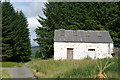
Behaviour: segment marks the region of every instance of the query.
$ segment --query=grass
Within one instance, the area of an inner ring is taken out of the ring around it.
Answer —
[[[2,78],[11,78],[7,70],[2,70]]]
[[[103,59],[99,60],[101,59],[95,60],[90,59],[78,60],[60,60],[56,61],[52,60],[40,60],[36,59],[38,60],[34,60],[33,66],[32,64],[30,68],[34,73],[35,75],[41,78],[95,78],[96,76],[99,72],[99,70],[97,66],[96,61],[98,62],[99,61],[103,62],[102,63],[102,65],[106,65],[105,64],[108,59]],[[118,64],[118,60],[117,58],[111,58],[110,60],[109,58],[109,63],[112,62],[114,62],[114,64],[110,66],[108,66],[110,67],[104,70],[106,71],[104,71],[108,77],[109,78],[117,78],[119,77],[118,72],[118,65],[119,63],[120,64],[119,62]]]
[[[0,67],[4,68],[8,68],[20,66],[26,64],[24,63],[12,62],[0,62]]]

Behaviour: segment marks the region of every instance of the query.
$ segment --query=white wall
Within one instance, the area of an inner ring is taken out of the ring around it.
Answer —
[[[67,59],[67,48],[73,48],[73,59],[82,59],[87,57],[88,56],[94,59],[97,58],[113,57],[111,55],[111,54],[113,51],[113,43],[79,43],[75,42],[77,43],[67,42],[54,42],[54,60]],[[88,51],[88,49],[95,49],[95,51]],[[110,51],[109,49],[110,47]]]

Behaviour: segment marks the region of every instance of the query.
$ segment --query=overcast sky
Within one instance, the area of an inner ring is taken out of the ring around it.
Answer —
[[[36,18],[38,18],[38,16],[46,17],[45,16],[43,13],[42,8],[44,7],[44,3],[46,2],[10,2],[12,3],[14,8],[16,9],[14,10],[22,10],[22,11],[25,15],[27,18],[28,23],[28,27],[30,31],[30,35],[31,43],[32,46],[37,46],[38,45],[33,39],[37,38],[36,37],[36,35],[35,31],[34,31],[37,26],[43,27],[42,26],[39,22],[38,22]]]

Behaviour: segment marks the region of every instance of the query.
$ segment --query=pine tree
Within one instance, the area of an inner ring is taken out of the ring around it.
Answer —
[[[23,61],[22,62],[30,60],[31,51],[29,35],[29,29],[27,28],[28,24],[27,26],[27,21],[23,13],[21,12],[23,11],[18,12],[20,11],[15,11],[12,5],[8,2],[3,2],[2,5],[2,41],[3,39],[2,44],[3,48],[2,50],[3,56],[3,60],[8,61],[14,61],[19,62]]]
[[[61,2],[62,3],[56,2],[48,2],[50,3],[45,3],[45,7],[47,8],[43,8],[44,16],[45,14],[46,18],[43,18],[39,16],[39,20],[38,18],[39,23],[44,27],[39,27],[36,29],[36,33],[39,37],[36,40],[39,45],[41,49],[40,50],[40,55],[42,54],[46,55],[47,58],[52,56],[54,52],[53,53],[54,34],[54,30],[57,29],[64,29],[68,30],[69,29],[74,30],[78,29],[83,30],[108,30],[110,33],[115,44],[115,46],[120,46],[120,44],[118,42],[120,39],[119,34],[117,30],[119,30],[120,28],[118,27],[119,19],[119,13],[120,11],[118,7],[119,7],[118,3],[111,3],[97,2],[95,3],[91,2],[87,3],[81,2]]]
[[[15,12],[12,5],[8,2],[3,2],[2,5],[2,44],[3,42],[2,47],[3,60],[9,60],[12,56],[12,40],[11,36],[13,36],[12,31],[14,28],[15,27],[11,26],[13,24],[14,18],[13,16],[15,15]]]
[[[19,28],[18,26],[19,32],[18,38],[19,37],[17,41],[19,41],[18,46],[20,47],[19,51],[18,55],[19,54],[21,61],[28,61],[31,55],[31,46],[29,36],[29,31],[28,27],[27,20],[22,11],[20,11],[19,14],[18,20],[18,24]]]

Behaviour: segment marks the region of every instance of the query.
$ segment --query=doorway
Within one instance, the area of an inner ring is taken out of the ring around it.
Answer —
[[[72,60],[73,58],[73,48],[67,48],[67,58],[68,60]]]

